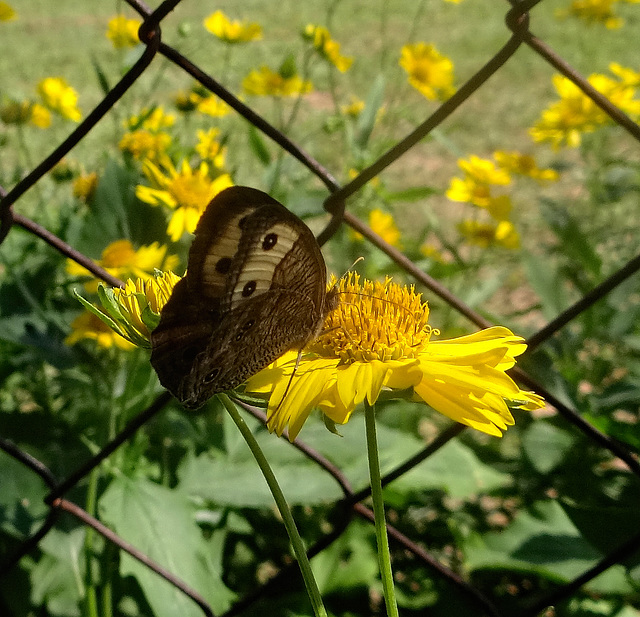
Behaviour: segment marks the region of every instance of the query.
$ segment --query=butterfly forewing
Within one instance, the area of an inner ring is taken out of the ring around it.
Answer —
[[[317,242],[305,224],[283,206],[261,191],[244,187],[231,187],[214,198],[199,221],[189,256],[187,273],[162,311],[159,325],[152,333],[152,363],[163,385],[188,407],[198,407],[215,393],[234,388],[289,349],[302,347],[316,336],[332,303],[327,301],[325,264]]]

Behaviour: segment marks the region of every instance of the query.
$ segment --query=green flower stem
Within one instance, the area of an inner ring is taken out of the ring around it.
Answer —
[[[326,617],[327,615],[307,556],[305,547],[296,527],[295,522],[285,498],[275,476],[253,434],[236,407],[225,393],[218,396],[243,436],[263,474],[276,503],[281,515],[301,571],[310,600],[316,617]]]
[[[385,519],[385,514],[382,490],[375,420],[375,409],[365,399],[364,404],[369,467],[376,536],[378,548],[378,557],[384,596],[388,617],[398,617],[398,609],[396,600]]]

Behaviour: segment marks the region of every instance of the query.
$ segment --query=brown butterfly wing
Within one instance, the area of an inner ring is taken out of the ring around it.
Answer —
[[[152,363],[163,385],[188,407],[198,407],[214,394],[234,388],[289,349],[302,347],[317,334],[329,309],[326,292],[326,275],[324,261],[314,236],[304,223],[280,204],[262,192],[244,187],[234,187],[223,192],[212,201],[199,222],[190,254],[187,275],[176,287],[172,296],[162,311],[160,323],[152,334]]]

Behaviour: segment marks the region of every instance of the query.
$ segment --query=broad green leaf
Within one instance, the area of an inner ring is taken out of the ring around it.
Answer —
[[[466,557],[466,565],[469,571],[485,569],[505,569],[531,573],[559,583],[567,583],[595,565],[604,556],[584,539],[564,511],[560,504],[554,501],[537,502],[529,511],[522,511],[506,530],[479,535],[474,533],[464,540],[462,547]],[[623,566],[615,566],[589,583],[588,588],[594,591],[619,590],[628,590],[628,585],[625,581],[625,572]]]
[[[54,528],[44,537],[39,546],[44,553],[30,573],[32,582],[31,600],[36,606],[45,604],[50,614],[71,617],[80,617],[81,613],[80,606],[86,592],[84,581],[84,573],[86,566],[82,549],[85,536],[85,528],[77,528],[68,533],[63,532]]]
[[[221,573],[211,557],[207,543],[195,521],[195,510],[183,493],[153,483],[141,478],[129,478],[119,475],[111,483],[99,502],[100,515],[116,533],[152,559],[171,572],[204,597],[210,604],[214,613],[221,613],[229,607],[232,595],[222,582]],[[127,554],[122,553],[121,568],[122,575],[132,575],[137,579],[156,617],[199,616],[203,614],[194,602],[173,586]]]
[[[254,460],[242,461],[234,460],[222,455],[213,457],[207,453],[196,457],[189,456],[180,468],[180,489],[185,495],[196,496],[219,505],[237,507],[270,508],[274,506],[273,497],[259,468]],[[342,492],[335,481],[323,470],[300,455],[299,462],[283,463],[268,459],[289,505],[330,503],[341,498]],[[277,437],[269,435],[273,440]]]
[[[377,582],[379,574],[379,569],[377,553],[375,549],[375,537],[373,527],[363,522],[355,520],[349,526],[345,532],[329,547],[313,558],[311,563],[317,583],[322,595],[351,590],[360,586],[368,588]]]
[[[531,423],[523,437],[523,446],[526,454],[537,471],[545,474],[557,467],[561,463],[570,447],[575,443],[575,437],[569,433],[543,421]]]
[[[0,451],[1,486],[0,495],[0,528],[11,535],[18,538],[26,538],[35,532],[46,516],[48,509],[42,501],[48,489],[42,479],[32,471],[12,457]]]

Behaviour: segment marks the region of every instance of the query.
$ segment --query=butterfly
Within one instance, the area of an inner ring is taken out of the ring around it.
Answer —
[[[212,199],[198,222],[188,259],[187,273],[175,286],[169,299],[161,311],[159,324],[151,333],[151,362],[162,384],[187,408],[198,408],[216,393],[232,390],[290,349],[301,349],[321,332],[326,316],[337,305],[336,292],[326,289],[326,267],[320,248],[313,234],[303,221],[266,193],[249,187],[236,186],[224,190]]]

